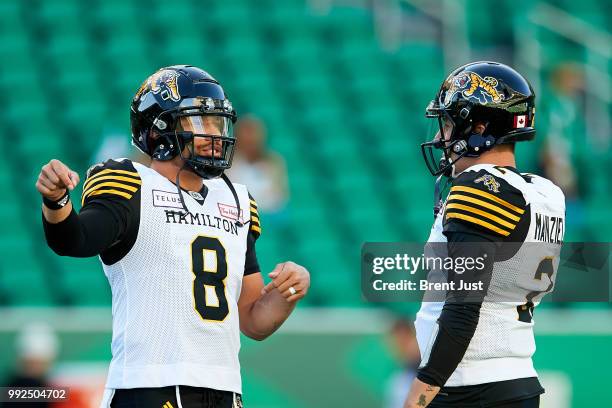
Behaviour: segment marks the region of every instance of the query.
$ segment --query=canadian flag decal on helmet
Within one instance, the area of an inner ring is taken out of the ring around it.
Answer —
[[[514,117],[514,122],[513,127],[516,128],[522,128],[526,127],[527,117],[527,115],[517,115],[515,116]]]

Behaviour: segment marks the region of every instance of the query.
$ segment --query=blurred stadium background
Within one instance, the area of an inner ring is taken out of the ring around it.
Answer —
[[[47,322],[59,337],[57,358],[51,372],[52,381],[99,393],[110,356],[110,291],[97,259],[59,258],[45,246],[40,220],[40,198],[33,185],[42,164],[57,157],[81,173],[106,154],[117,156],[134,155],[129,140],[129,102],[143,79],[162,65],[191,64],[205,68],[222,82],[239,113],[250,113],[262,119],[268,131],[268,148],[285,158],[290,196],[281,214],[262,214],[263,234],[257,249],[264,272],[280,260],[291,259],[308,266],[312,275],[312,292],[282,331],[262,344],[245,340],[241,351],[247,407],[383,407],[389,377],[401,366],[391,353],[387,333],[395,316],[411,317],[419,305],[374,305],[363,302],[359,292],[359,252],[363,241],[425,241],[431,224],[433,181],[422,164],[419,145],[427,136],[424,109],[449,70],[475,58],[510,63],[531,80],[538,97],[537,142],[518,147],[519,169],[549,176],[564,188],[568,197],[568,241],[610,241],[612,195],[610,125],[610,4],[607,0],[503,1],[473,0],[208,0],[204,1],[94,0],[0,0],[0,87],[4,103],[0,113],[0,180],[6,190],[0,203],[0,376],[6,379],[15,368],[24,343],[17,333],[31,322]],[[545,407],[612,406],[609,390],[612,336],[610,304],[546,305],[536,312],[538,347],[535,360],[548,390]]]

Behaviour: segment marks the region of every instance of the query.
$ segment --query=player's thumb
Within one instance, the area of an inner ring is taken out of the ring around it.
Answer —
[[[78,173],[77,173],[73,171],[69,171],[69,177],[73,188],[77,186],[80,180]]]
[[[275,288],[274,282],[272,281],[262,288],[261,292],[262,296],[271,291]]]
[[[283,270],[285,263],[280,263],[276,265],[276,266],[268,275],[271,279],[275,279],[280,273]]]

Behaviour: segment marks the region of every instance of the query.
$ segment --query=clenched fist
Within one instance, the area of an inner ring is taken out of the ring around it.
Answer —
[[[285,298],[289,302],[294,302],[304,297],[309,289],[310,283],[310,274],[305,268],[291,261],[278,264],[268,276],[273,280],[262,289],[262,294],[267,293],[276,288]]]
[[[65,193],[66,189],[73,190],[79,182],[79,177],[77,173],[73,171],[60,161],[55,159],[54,159],[43,166],[39,175],[36,185],[37,190],[45,197],[54,201],[59,200]]]

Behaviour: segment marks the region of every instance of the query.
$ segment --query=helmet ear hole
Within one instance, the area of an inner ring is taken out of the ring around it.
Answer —
[[[496,142],[496,138],[490,135],[486,135],[475,133],[468,138],[467,145],[468,151],[470,154],[479,155],[489,150],[495,146]]]
[[[151,155],[153,159],[161,161],[167,161],[173,159],[177,154],[177,150],[178,148],[176,140],[172,140],[168,135],[160,135],[151,129],[151,135],[152,139],[156,141],[155,146]]]

